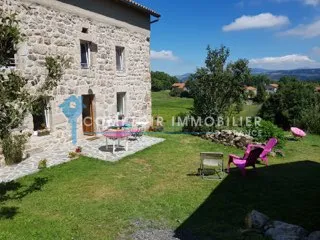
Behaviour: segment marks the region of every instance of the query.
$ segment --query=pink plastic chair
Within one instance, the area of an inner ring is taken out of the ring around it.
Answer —
[[[247,147],[246,152],[244,157],[244,159],[246,155],[247,157],[249,153],[253,147],[258,148],[256,147],[263,148],[263,151],[259,157],[261,160],[265,162],[268,167],[268,155],[272,150],[278,142],[279,141],[275,138],[271,138],[265,145],[249,144]]]
[[[241,170],[242,175],[245,176],[246,174],[246,167],[252,166],[254,168],[257,161],[257,160],[262,153],[263,152],[263,148],[259,148],[259,147],[249,151],[248,157],[247,155],[246,157],[246,153],[243,158],[239,157],[235,155],[229,155],[229,160],[227,168],[227,171],[229,174],[230,170],[230,164],[232,163]]]

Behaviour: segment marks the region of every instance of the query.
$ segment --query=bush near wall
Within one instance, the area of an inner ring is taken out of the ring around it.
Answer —
[[[22,134],[20,135],[11,135],[11,134],[6,137],[1,142],[3,154],[5,158],[5,161],[6,165],[11,165],[19,163],[23,160],[23,152],[25,149],[25,144],[26,144],[28,140],[28,136]]]

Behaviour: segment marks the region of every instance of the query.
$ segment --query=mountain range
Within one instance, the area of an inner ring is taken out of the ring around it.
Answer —
[[[258,68],[254,68],[250,70],[253,75],[258,75],[260,74],[268,76],[270,79],[275,80],[279,80],[281,77],[286,76],[290,76],[295,77],[301,81],[314,80],[320,81],[320,68],[310,69],[304,69],[284,70],[270,70]],[[180,80],[178,81],[183,82],[187,81],[190,77],[191,73],[186,73],[186,74],[175,76]]]
[[[188,73],[181,75],[177,75],[176,77],[178,78],[179,82],[187,82],[185,81],[189,80],[190,76],[192,73]]]

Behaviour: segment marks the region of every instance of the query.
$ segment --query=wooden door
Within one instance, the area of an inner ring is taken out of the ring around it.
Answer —
[[[88,135],[90,136],[95,135],[94,130],[94,110],[93,105],[94,95],[84,95],[82,96],[83,102],[82,121],[83,125],[83,129],[84,135]]]

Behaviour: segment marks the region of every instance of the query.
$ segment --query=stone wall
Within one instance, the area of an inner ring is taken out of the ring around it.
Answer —
[[[217,131],[213,133],[206,133],[206,134],[202,136],[202,138],[225,145],[226,146],[233,146],[242,149],[246,149],[246,145],[253,143],[253,137],[240,132],[229,130],[223,130],[221,131]]]
[[[151,88],[150,65],[150,30],[136,25],[132,25],[128,22],[124,22],[94,13],[71,5],[53,0],[47,1],[42,0],[43,5],[39,4],[40,0],[0,0],[0,8],[7,12],[16,12],[20,21],[20,28],[26,39],[20,46],[16,58],[17,68],[30,82],[30,88],[32,89],[31,80],[43,81],[46,74],[44,64],[46,56],[66,56],[72,59],[71,68],[67,69],[60,85],[53,92],[54,99],[49,104],[51,113],[50,128],[52,136],[62,142],[71,140],[71,128],[59,106],[63,101],[71,95],[81,96],[90,93],[94,93],[94,110],[96,118],[100,117],[105,118],[115,117],[116,113],[117,92],[126,92],[126,117],[132,117],[141,122],[147,122],[151,120]],[[91,61],[90,69],[82,69],[80,63],[80,40],[92,42]],[[116,46],[125,47],[125,62],[126,70],[122,72],[116,72]],[[83,136],[82,127],[82,120],[80,116],[77,125],[79,137]],[[24,125],[30,129],[33,128],[32,118],[30,115]],[[140,16],[139,22],[144,19],[149,25],[149,16]],[[96,131],[102,131],[104,126],[96,126]],[[88,33],[82,33],[82,28],[88,28]]]

